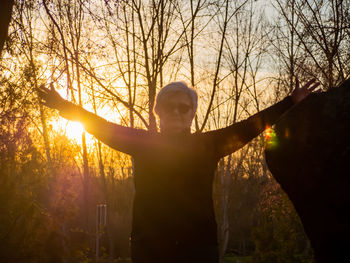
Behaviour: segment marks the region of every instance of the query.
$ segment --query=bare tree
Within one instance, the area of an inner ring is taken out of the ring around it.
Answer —
[[[238,122],[252,113],[261,109],[262,97],[266,91],[264,79],[267,77],[259,72],[264,70],[263,65],[266,60],[267,45],[266,42],[268,32],[265,31],[266,24],[263,12],[255,5],[254,1],[238,1],[232,8],[227,26],[227,33],[223,40],[223,64],[222,66],[224,74],[221,74],[220,85],[220,89],[216,92],[214,105],[209,116],[216,129],[225,126]],[[245,161],[245,158],[255,152],[261,154],[256,156],[260,161],[262,158],[262,148],[253,143],[251,147],[247,146],[238,153],[232,154],[220,161],[214,190],[216,205],[219,235],[220,253],[222,259],[228,245],[230,228],[230,206],[231,202],[230,197],[231,189],[237,181],[235,178],[245,175],[242,172],[243,163],[247,163],[247,167],[254,165],[254,162]],[[242,247],[245,247],[245,240],[242,240]]]
[[[279,36],[279,43],[284,43],[278,46],[280,53],[285,65],[289,70],[290,86],[292,82],[291,79],[297,71],[307,76],[317,76],[324,84],[327,89],[337,86],[341,82],[345,80],[350,74],[350,70],[347,62],[349,57],[349,49],[347,48],[349,43],[348,31],[350,30],[348,21],[349,13],[349,5],[347,1],[337,0],[327,1],[315,0],[311,1],[299,0],[290,0],[286,1],[275,1],[276,9],[278,10],[280,22],[276,28]],[[296,56],[296,52],[299,52],[299,57]]]

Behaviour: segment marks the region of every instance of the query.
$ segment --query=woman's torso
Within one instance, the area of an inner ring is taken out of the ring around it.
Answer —
[[[216,225],[212,197],[212,184],[217,162],[213,154],[211,145],[205,141],[201,135],[189,134],[168,137],[157,134],[154,139],[160,147],[152,147],[134,155],[135,167],[134,179],[136,192],[134,202],[132,241],[151,241],[190,244],[194,242],[206,244],[216,244]]]

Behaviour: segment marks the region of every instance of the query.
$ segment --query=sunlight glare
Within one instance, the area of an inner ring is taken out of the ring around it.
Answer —
[[[59,119],[54,121],[50,123],[53,129],[54,130],[59,134],[63,134],[67,136],[70,140],[74,141],[79,144],[83,143],[82,142],[82,134],[85,130],[83,124],[79,122],[68,121],[62,118]],[[86,141],[87,145],[92,145],[93,143],[93,137],[88,133],[86,133]]]
[[[66,133],[67,137],[80,143],[82,139],[81,138],[84,131],[84,126],[79,122],[68,121],[66,128]]]

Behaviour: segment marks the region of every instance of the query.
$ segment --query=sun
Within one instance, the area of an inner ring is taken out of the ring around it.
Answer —
[[[53,129],[54,130],[60,134],[63,134],[67,136],[70,140],[74,141],[79,144],[82,144],[82,135],[85,130],[83,124],[79,122],[73,121],[69,121],[65,119],[61,118],[54,120],[50,123]],[[93,138],[90,134],[86,133],[86,141],[87,145],[89,145],[93,144]]]
[[[83,124],[79,122],[75,121],[70,121],[62,117],[57,117],[52,119],[49,123],[52,128],[54,132],[67,136],[71,140],[81,145],[82,143],[82,135],[85,130]],[[112,108],[106,105],[102,108],[98,108],[98,116],[101,116],[108,121],[115,123],[119,123],[121,121],[119,116],[115,114]],[[94,147],[96,140],[94,136],[86,132],[86,143],[88,147]],[[84,109],[92,113],[94,109],[91,104],[85,104]],[[61,89],[60,90],[56,90],[63,98],[66,97],[65,90]],[[123,109],[119,109],[119,112],[125,113]]]
[[[81,143],[82,135],[84,131],[84,127],[82,123],[79,122],[67,121],[67,126],[66,133],[67,137],[68,137],[71,139]]]

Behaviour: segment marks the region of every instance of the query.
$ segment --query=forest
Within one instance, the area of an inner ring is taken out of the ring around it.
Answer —
[[[303,83],[315,77],[325,92],[350,77],[350,0],[125,0],[14,0],[7,36],[0,58],[0,262],[120,262],[130,262],[130,235],[134,190],[133,177],[133,160],[130,156],[112,149],[86,132],[82,124],[66,120],[55,111],[40,103],[38,87],[54,88],[64,98],[110,121],[125,126],[154,131],[160,128],[153,110],[157,92],[166,84],[173,81],[184,81],[199,93],[199,104],[191,132],[203,132],[222,128],[247,118],[253,114],[281,100],[292,91],[296,77]],[[264,157],[265,142],[271,135],[269,128],[239,151],[220,160],[213,185],[213,199],[218,227],[218,236],[221,262],[314,262],[312,249],[293,205],[269,172]]]

